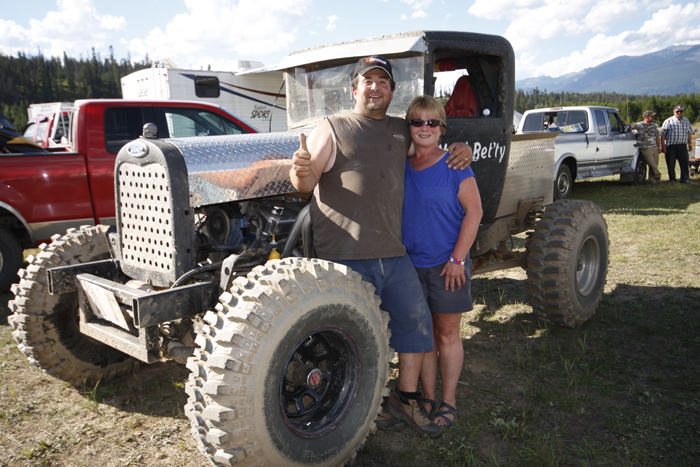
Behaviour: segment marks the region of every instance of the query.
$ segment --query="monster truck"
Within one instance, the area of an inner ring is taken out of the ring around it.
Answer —
[[[353,459],[374,425],[386,387],[391,358],[387,314],[381,311],[373,287],[347,267],[315,258],[306,197],[294,192],[288,178],[292,154],[299,146],[299,133],[307,133],[323,116],[352,109],[351,72],[358,57],[379,53],[391,60],[397,85],[389,114],[402,116],[414,96],[434,93],[438,73],[454,71],[469,75],[453,94],[445,142],[466,141],[474,147],[474,167],[484,206],[482,224],[472,252],[476,273],[514,267],[527,268],[527,288],[535,313],[564,327],[580,324],[594,313],[602,294],[608,263],[607,227],[598,207],[589,202],[568,200],[552,203],[553,135],[513,135],[514,57],[510,44],[502,37],[458,32],[414,32],[304,50],[291,55],[278,66],[286,72],[289,131],[285,133],[157,140],[153,125],[145,124],[143,137],[126,145],[118,154],[115,166],[117,227],[94,226],[72,231],[41,248],[14,288],[10,320],[18,346],[33,363],[51,374],[77,385],[124,374],[138,364],[172,359],[184,363],[191,372],[185,388],[189,396],[185,409],[201,452],[214,465],[280,465],[337,466]],[[508,247],[509,236],[529,231],[525,252]]]

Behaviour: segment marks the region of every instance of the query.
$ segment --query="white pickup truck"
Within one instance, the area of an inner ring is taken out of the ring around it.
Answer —
[[[635,145],[636,137],[618,114],[618,109],[600,106],[572,106],[529,110],[525,112],[516,133],[560,132],[555,141],[554,199],[565,199],[570,195],[573,180],[579,180],[597,177],[620,174],[621,180],[637,184],[645,182],[647,166]]]

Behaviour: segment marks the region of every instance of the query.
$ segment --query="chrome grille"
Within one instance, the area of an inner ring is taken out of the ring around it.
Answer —
[[[120,221],[122,244],[122,261],[131,266],[155,272],[167,273],[174,269],[173,248],[174,244],[173,229],[173,210],[169,178],[164,167],[156,163],[141,166],[130,163],[123,163],[118,173],[121,215]]]
[[[190,204],[189,186],[187,180],[187,169],[181,153],[172,145],[161,141],[142,138],[127,145],[120,152],[115,163],[116,209],[121,269],[128,276],[159,287],[169,287],[180,277],[194,267],[196,259],[194,221],[194,211]]]

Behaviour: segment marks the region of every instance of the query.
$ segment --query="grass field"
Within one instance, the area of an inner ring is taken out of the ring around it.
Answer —
[[[466,356],[458,393],[458,422],[438,440],[421,440],[408,431],[370,435],[354,466],[700,466],[700,181],[696,176],[694,185],[668,185],[664,167],[664,181],[660,187],[627,185],[611,178],[575,183],[572,197],[591,200],[601,206],[608,225],[610,241],[610,262],[605,292],[598,311],[591,320],[575,330],[551,327],[535,319],[527,302],[524,270],[510,270],[473,278],[475,310],[463,316],[463,340]],[[64,465],[69,466],[199,466],[203,464],[183,415],[185,368],[172,363],[149,366],[124,379],[82,389],[73,388],[30,365],[14,344],[6,319],[9,294],[0,297],[0,466]]]

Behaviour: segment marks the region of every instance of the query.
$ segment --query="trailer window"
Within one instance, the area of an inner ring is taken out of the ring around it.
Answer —
[[[194,80],[195,88],[195,93],[197,97],[204,98],[218,98],[220,95],[220,88],[219,81],[218,77],[214,76],[195,76]]]

